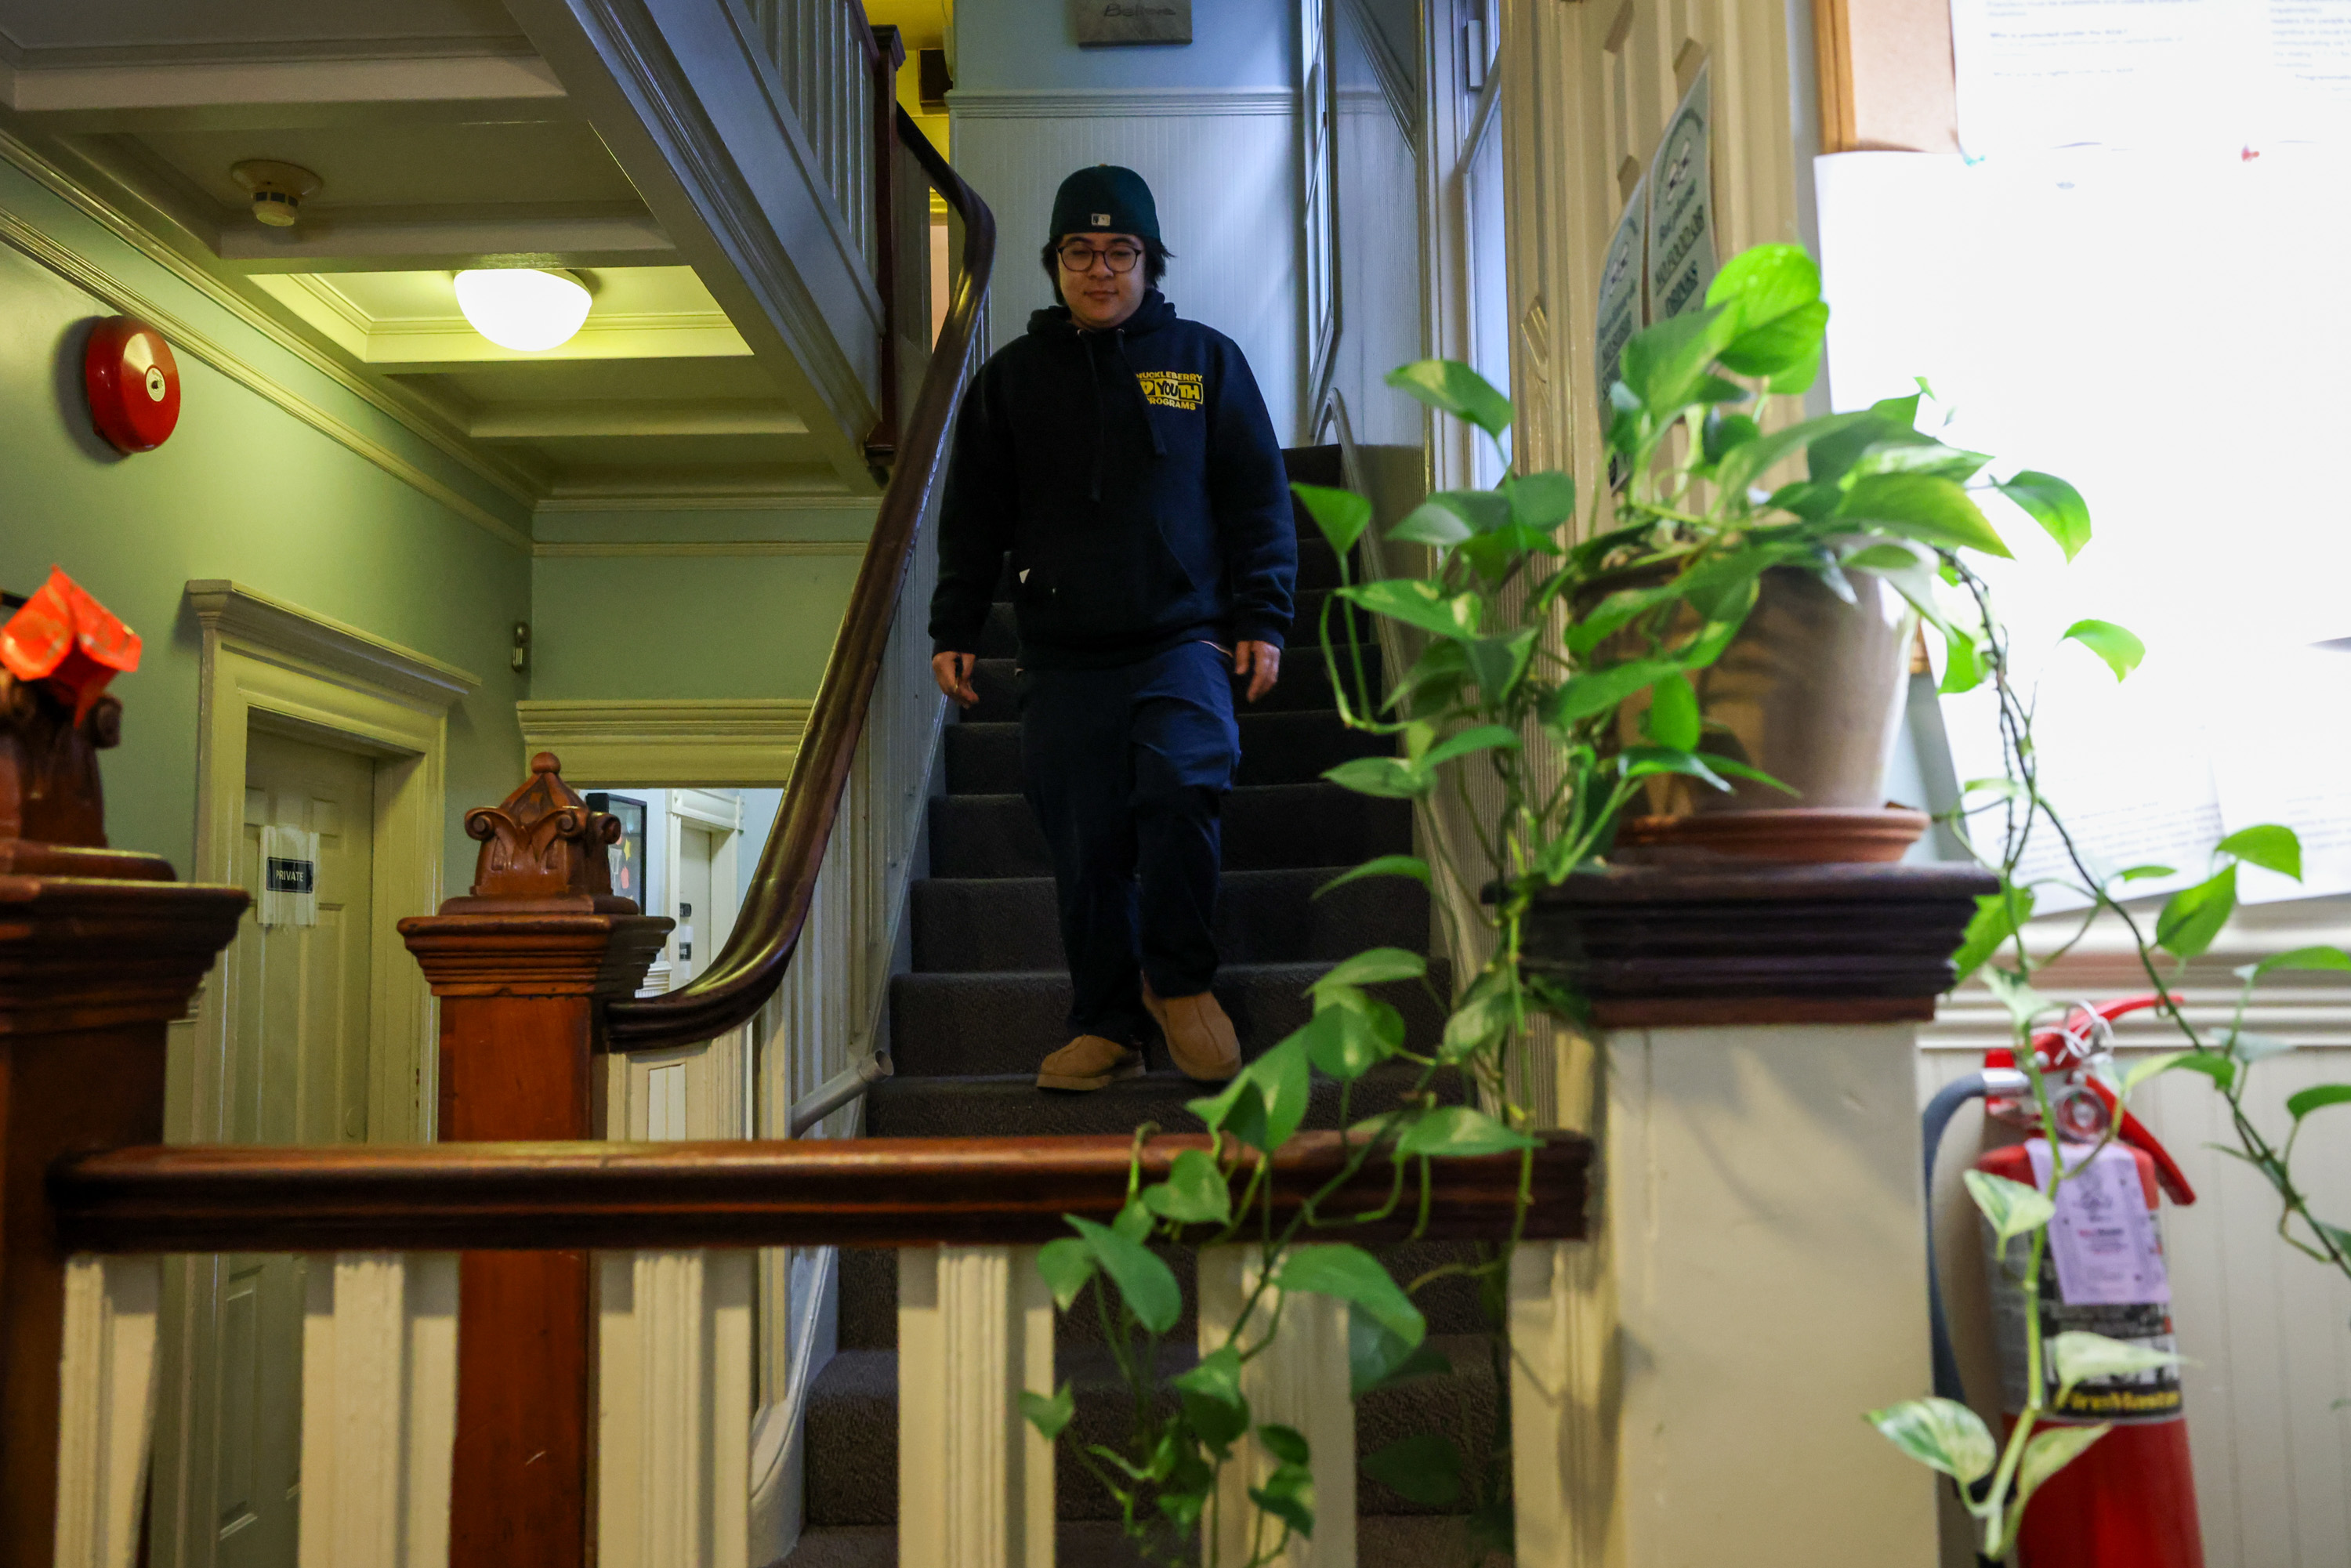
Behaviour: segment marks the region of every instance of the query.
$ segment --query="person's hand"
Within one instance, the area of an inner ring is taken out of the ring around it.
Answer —
[[[1272,689],[1278,681],[1282,650],[1275,644],[1259,641],[1242,641],[1236,645],[1233,668],[1235,675],[1248,675],[1249,679],[1245,699],[1253,704]]]
[[[942,652],[934,655],[931,664],[936,684],[943,695],[965,707],[977,704],[978,696],[971,682],[978,657],[974,653],[959,652]]]

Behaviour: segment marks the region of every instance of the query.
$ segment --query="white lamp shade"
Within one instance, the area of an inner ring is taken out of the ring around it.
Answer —
[[[463,316],[475,330],[496,345],[517,351],[537,352],[558,347],[578,333],[589,312],[591,298],[586,287],[568,274],[534,268],[478,268],[457,272],[454,285]]]

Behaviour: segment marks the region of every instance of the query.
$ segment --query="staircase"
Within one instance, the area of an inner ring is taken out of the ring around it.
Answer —
[[[891,1077],[873,1086],[866,1103],[865,1132],[873,1136],[1026,1135],[1127,1133],[1146,1121],[1174,1132],[1198,1128],[1184,1103],[1204,1092],[1174,1071],[1159,1041],[1146,1042],[1149,1072],[1091,1094],[1040,1092],[1032,1082],[1038,1061],[1063,1042],[1069,998],[1047,852],[1023,795],[1013,685],[1015,637],[1009,602],[994,606],[975,684],[982,700],[946,732],[946,793],[932,805],[929,877],[913,886],[913,969],[893,984]],[[1280,685],[1256,706],[1241,706],[1239,781],[1225,803],[1218,994],[1252,1057],[1307,1020],[1306,986],[1334,961],[1374,945],[1427,951],[1431,918],[1426,891],[1407,880],[1367,878],[1316,901],[1311,894],[1343,867],[1413,846],[1410,802],[1359,797],[1320,780],[1322,770],[1379,745],[1343,727],[1332,703],[1317,635],[1322,604],[1339,578],[1332,551],[1307,525],[1301,533],[1298,613]],[[838,1354],[818,1376],[807,1405],[805,1531],[786,1568],[874,1568],[897,1562],[896,1258],[885,1250],[841,1255]],[[1371,1395],[1358,1406],[1359,1454],[1413,1432],[1441,1431],[1485,1447],[1500,1417],[1495,1369],[1484,1340],[1476,1291],[1457,1276],[1420,1291],[1433,1342],[1456,1371]],[[1461,1516],[1416,1507],[1364,1475],[1358,1482],[1360,1564],[1421,1568],[1465,1561]],[[1080,1309],[1059,1325],[1058,1374],[1077,1385],[1077,1440],[1117,1441],[1123,1399],[1094,1313]],[[1057,1476],[1061,1568],[1110,1568],[1136,1561],[1119,1537],[1116,1505],[1065,1451]],[[1163,1349],[1164,1373],[1173,1376],[1194,1361],[1196,1295],[1185,1255],[1175,1255],[1187,1310]],[[1414,1050],[1430,1050],[1442,1028],[1442,1014],[1418,988],[1395,988]],[[1285,454],[1292,479],[1340,485],[1338,448],[1317,446]],[[1350,1110],[1358,1116],[1391,1104],[1411,1071],[1381,1069],[1359,1085]],[[1391,1270],[1405,1281],[1461,1250],[1426,1244],[1395,1249]],[[1338,1125],[1337,1085],[1318,1081],[1309,1127]]]

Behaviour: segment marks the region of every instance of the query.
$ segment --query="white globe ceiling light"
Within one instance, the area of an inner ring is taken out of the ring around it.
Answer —
[[[576,276],[569,271],[534,268],[476,268],[457,272],[454,285],[460,308],[468,323],[484,337],[503,348],[524,352],[544,351],[565,343],[579,331],[590,310],[590,293]]]

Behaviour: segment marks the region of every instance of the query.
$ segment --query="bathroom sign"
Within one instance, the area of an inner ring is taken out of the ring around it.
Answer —
[[[1076,41],[1081,46],[1173,44],[1187,45],[1192,42],[1192,0],[1071,0]]]

